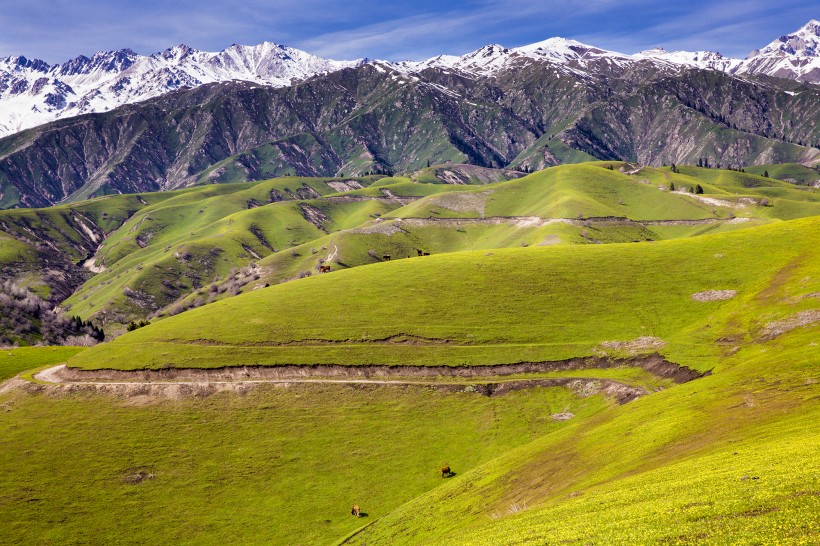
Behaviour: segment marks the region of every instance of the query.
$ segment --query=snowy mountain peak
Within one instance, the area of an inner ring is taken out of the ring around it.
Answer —
[[[0,58],[0,71],[6,71],[29,70],[39,72],[46,72],[50,69],[50,65],[44,61],[37,59],[29,59],[23,56],[8,56],[10,57]]]
[[[752,52],[746,59],[750,59],[761,56],[791,56],[816,57],[820,56],[820,21],[812,19],[805,25],[793,33],[781,36],[776,40],[772,42],[762,49]]]
[[[192,54],[198,53],[198,50],[184,44],[179,44],[179,45],[169,48],[161,52],[153,54],[151,57],[164,59],[169,61],[174,60],[180,60]]]
[[[787,78],[816,83],[820,83],[820,21],[813,19],[793,33],[781,36],[763,48],[752,52],[738,67],[738,71],[742,72]]]
[[[64,63],[51,66],[40,60],[29,60],[22,56],[0,59],[0,136],[61,118],[87,113],[107,111],[124,104],[145,100],[184,87],[193,87],[208,83],[238,80],[279,87],[322,73],[359,64],[363,61],[335,61],[322,59],[299,50],[270,42],[252,46],[235,44],[219,52],[203,52],[182,44],[148,56],[142,56],[129,49],[97,52],[90,57],[81,55]]]
[[[605,54],[610,53],[614,55],[619,55],[575,40],[558,37],[554,37],[543,41],[515,48],[515,51],[525,54],[531,54],[544,55],[553,57],[558,56],[569,58],[582,56],[588,53],[601,54]]]

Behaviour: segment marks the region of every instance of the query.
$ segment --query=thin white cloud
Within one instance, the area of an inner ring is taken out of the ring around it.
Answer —
[[[568,37],[608,49],[630,53],[660,45],[670,49],[709,49],[739,57],[818,16],[816,2],[782,0],[778,4],[763,0],[691,1],[685,5],[647,0],[467,0],[443,6],[427,0],[410,3],[369,0],[258,0],[226,1],[177,0],[173,2],[146,0],[136,3],[123,0],[5,0],[9,5],[0,10],[0,53],[43,58],[50,62],[61,62],[78,55],[129,47],[141,53],[152,53],[180,43],[207,50],[221,49],[233,43],[255,44],[265,40],[291,45],[322,56],[343,59],[360,58],[419,59],[443,53],[462,54],[492,42],[514,47],[556,36]]]

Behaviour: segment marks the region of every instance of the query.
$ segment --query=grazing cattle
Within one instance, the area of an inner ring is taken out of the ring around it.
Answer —
[[[391,259],[391,255],[384,255],[382,259],[385,261],[390,261]]]
[[[423,256],[430,256],[430,253],[429,252],[425,252],[424,251]]]
[[[423,256],[423,251],[419,249],[416,249],[417,251],[418,256]]]
[[[354,504],[351,511],[351,514],[357,517],[360,517],[360,509],[358,504]]]
[[[449,477],[453,474],[449,466],[443,466],[440,471],[443,478]]]
[[[327,265],[321,265],[319,268],[319,272],[322,273],[330,272],[331,268],[331,266]]]

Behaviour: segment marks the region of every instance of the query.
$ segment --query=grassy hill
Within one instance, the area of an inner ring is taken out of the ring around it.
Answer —
[[[0,406],[6,409],[0,432],[9,448],[0,451],[5,472],[0,480],[0,512],[14,541],[127,541],[318,543],[385,544],[451,543],[504,544],[562,541],[604,544],[723,542],[817,542],[820,532],[816,517],[820,474],[813,460],[820,443],[817,334],[820,322],[820,223],[816,216],[701,236],[635,244],[559,245],[445,253],[336,271],[243,294],[168,318],[77,354],[67,364],[87,370],[292,364],[488,365],[597,355],[616,357],[652,352],[710,375],[681,385],[653,384],[651,394],[620,406],[598,395],[581,398],[562,388],[533,388],[494,397],[422,386],[305,385],[242,387],[219,394],[205,385],[181,387],[168,399],[139,384],[117,395],[94,394],[94,388],[36,386],[0,393]],[[643,382],[626,367],[553,373]],[[458,475],[443,481],[435,470],[449,463]],[[347,513],[356,501],[369,516],[358,520]],[[559,411],[576,415],[567,422],[552,419]]]
[[[780,220],[816,215],[820,209],[818,189],[736,171],[687,167],[655,169],[622,162],[599,162],[555,167],[525,176],[515,171],[456,165],[436,165],[407,175],[348,178],[312,178],[288,177],[253,183],[217,184],[164,193],[106,197],[47,209],[2,211],[0,217],[0,269],[11,279],[84,319],[92,319],[116,335],[131,321],[165,317],[235,295],[330,270],[346,269],[395,259],[464,251],[541,246],[655,241],[737,230]]]
[[[752,345],[723,360],[723,366],[710,376],[639,400],[548,435],[480,467],[424,495],[394,511],[345,542],[351,544],[541,544],[554,542],[608,544],[665,543],[769,543],[812,544],[820,537],[820,524],[817,517],[820,472],[814,462],[820,444],[818,371],[817,326],[812,329],[786,334],[773,343]]]
[[[556,246],[455,253],[397,261],[305,279],[235,297],[165,320],[78,355],[69,364],[87,368],[143,368],[286,364],[345,364],[484,365],[564,359],[611,352],[604,343],[655,337],[654,347],[672,361],[704,371],[714,368],[727,348],[765,336],[766,324],[816,306],[816,300],[805,295],[820,291],[816,275],[820,222],[811,218],[722,234],[644,244]],[[788,288],[783,298],[761,298],[768,286],[778,296]]]

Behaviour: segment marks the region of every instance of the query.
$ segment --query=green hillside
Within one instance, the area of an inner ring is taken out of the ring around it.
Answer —
[[[817,275],[819,222],[812,218],[722,234],[646,244],[560,246],[446,254],[387,263],[300,280],[218,302],[150,326],[79,354],[69,364],[87,368],[144,368],[282,364],[343,364],[484,365],[572,358],[607,352],[604,342],[622,342],[646,337],[657,338],[661,353],[674,362],[704,371],[715,368],[726,348],[723,338],[740,345],[764,335],[768,323],[814,307],[817,301],[803,296],[820,291]],[[760,298],[766,287],[785,298]],[[712,291],[735,291],[728,299],[713,295]],[[784,281],[804,278],[803,282],[784,285]]]
[[[820,192],[814,188],[736,171],[680,166],[676,172],[616,161],[554,167],[525,176],[520,172],[463,165],[437,165],[405,175],[350,178],[280,178],[254,183],[216,184],[163,193],[107,197],[45,209],[0,212],[0,268],[9,278],[60,305],[72,314],[98,322],[115,336],[131,321],[161,318],[232,296],[319,273],[428,254],[541,246],[659,241],[743,229],[781,220],[810,216],[820,213]]]
[[[531,246],[652,241],[737,230],[781,219],[814,215],[820,211],[820,193],[813,189],[797,189],[786,183],[733,171],[680,167],[680,173],[616,162],[573,165],[552,168],[512,181],[476,186],[416,183],[405,177],[384,178],[371,185],[328,200],[394,197],[406,204],[352,229],[342,229],[296,247],[271,254],[257,262],[259,278],[249,282],[245,291],[317,273],[323,264],[334,270],[416,256],[419,251],[435,254],[472,250]],[[182,306],[191,307],[198,298],[210,298],[204,290],[181,301]],[[705,194],[691,194],[700,183]]]
[[[178,399],[133,394],[129,397],[82,392],[62,394],[0,393],[2,449],[0,453],[0,516],[3,522],[3,543],[181,543],[328,544],[442,483],[438,469],[448,463],[458,475],[568,423],[550,419],[550,413],[571,411],[580,419],[607,409],[612,403],[599,396],[579,398],[560,388],[519,391],[492,398],[476,393],[438,391],[424,387],[293,385],[289,387],[260,386],[250,392],[209,395],[207,387]],[[367,517],[352,518],[349,509],[357,502]]]
[[[14,541],[83,542],[94,538],[112,542],[167,541],[388,544],[507,544],[561,541],[603,544],[723,542],[817,542],[820,532],[816,516],[820,473],[813,461],[820,443],[817,335],[820,318],[820,223],[815,216],[702,236],[634,244],[536,246],[451,253],[397,260],[318,275],[232,297],[157,322],[70,357],[68,365],[89,370],[288,364],[488,365],[594,356],[611,359],[657,352],[675,364],[709,373],[688,383],[652,382],[633,368],[557,370],[548,376],[608,378],[646,386],[650,394],[620,406],[599,395],[579,397],[566,388],[532,388],[491,397],[477,393],[469,379],[429,378],[430,385],[303,384],[236,385],[221,393],[215,384],[34,386],[0,393],[0,406],[6,408],[0,431],[10,448],[1,451],[7,471],[0,480],[0,512]],[[436,470],[449,463],[457,475],[443,481]],[[369,515],[362,520],[348,515],[354,501]],[[568,422],[552,417],[572,413]]]
[[[642,399],[545,436],[436,489],[392,512],[346,542],[352,544],[539,544],[557,542],[607,544],[666,543],[769,543],[812,544],[820,538],[820,522],[817,518],[820,471],[814,461],[820,446],[818,352],[816,345],[818,326],[784,335],[773,342],[754,344],[723,360],[722,367],[710,376]]]

